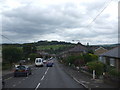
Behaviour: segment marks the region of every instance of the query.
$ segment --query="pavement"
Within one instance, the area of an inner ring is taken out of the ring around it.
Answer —
[[[75,80],[79,83],[83,85],[85,88],[90,88],[88,89],[95,88],[112,88],[110,89],[115,88],[117,87],[104,83],[105,82],[101,79],[94,79],[89,75],[86,74],[86,73],[76,70],[78,69],[74,69],[71,67],[67,66],[63,64],[59,64],[61,65],[62,68],[63,66],[64,71],[67,73]]]

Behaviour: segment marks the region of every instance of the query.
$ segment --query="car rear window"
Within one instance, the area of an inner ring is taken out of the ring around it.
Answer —
[[[23,70],[27,68],[24,66],[18,66],[17,68]]]

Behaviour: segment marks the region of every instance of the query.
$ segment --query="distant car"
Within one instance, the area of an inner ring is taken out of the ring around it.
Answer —
[[[31,68],[25,65],[20,65],[16,67],[14,73],[14,77],[21,76],[26,76],[27,78],[27,76],[32,74],[31,69]]]
[[[38,66],[44,66],[43,59],[41,58],[36,58],[35,60],[35,64],[36,68]]]
[[[47,62],[47,60],[43,60],[43,63],[46,64]]]
[[[53,61],[51,60],[49,60],[46,65],[48,67],[52,67],[53,65]]]

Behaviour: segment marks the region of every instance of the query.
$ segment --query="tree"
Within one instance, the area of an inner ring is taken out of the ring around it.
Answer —
[[[29,54],[30,54],[32,50],[31,45],[26,44],[26,45],[23,46],[23,49],[24,57],[27,58]]]
[[[23,55],[23,52],[21,48],[17,47],[13,47],[9,46],[11,47],[3,47],[2,52],[3,62],[9,62],[10,63],[17,62],[22,59]]]
[[[98,56],[90,53],[85,54],[83,55],[85,62],[85,63],[93,61],[97,61],[98,60]]]
[[[29,44],[25,44],[23,47],[23,51],[25,59],[26,58],[28,58],[31,53],[36,53],[37,52],[37,48],[33,45]]]

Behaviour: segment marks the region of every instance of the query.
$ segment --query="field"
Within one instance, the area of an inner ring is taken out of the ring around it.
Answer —
[[[51,49],[56,50],[62,48],[68,47],[72,47],[74,45],[45,45],[41,46],[37,46],[37,50],[50,50]]]

